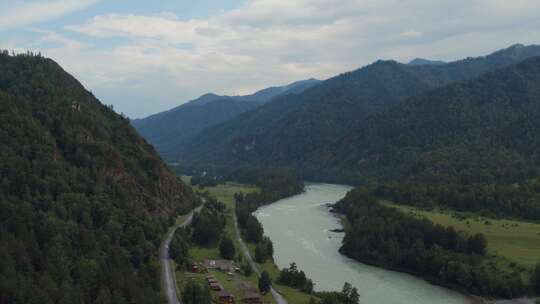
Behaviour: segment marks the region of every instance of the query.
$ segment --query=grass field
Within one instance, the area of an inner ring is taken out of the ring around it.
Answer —
[[[453,226],[456,230],[471,233],[483,233],[486,237],[488,241],[488,252],[507,259],[508,261],[516,263],[530,269],[540,262],[540,223],[536,223],[514,220],[498,219],[494,219],[463,213],[459,213],[454,211],[442,210],[427,211],[415,207],[393,204],[389,202],[382,202],[386,205],[400,209],[417,217],[424,217],[436,223],[446,226]]]
[[[260,191],[257,187],[233,183],[220,184],[215,187],[208,187],[204,188],[194,187],[194,191],[208,191],[209,194],[225,204],[227,208],[226,214],[227,222],[225,229],[225,233],[234,241],[237,254],[240,253],[240,246],[236,237],[233,219],[235,205],[234,194],[240,192],[245,194]],[[289,287],[280,285],[274,283],[273,286],[279,292],[291,303],[297,304],[308,304],[311,296]],[[219,250],[215,247],[207,248],[195,246],[190,248],[190,254],[193,259],[200,262],[206,258],[215,259],[219,258]],[[216,279],[220,281],[226,290],[233,294],[237,299],[241,299],[243,295],[243,291],[237,288],[233,281],[227,281],[227,275],[219,272],[212,272]],[[279,270],[273,262],[269,261],[263,264],[259,264],[260,270],[267,270],[273,280],[278,276]],[[204,281],[204,275],[177,272],[177,279],[179,286],[186,279],[191,278]],[[258,283],[257,275],[253,274],[248,277],[242,276],[245,281],[256,287]],[[275,303],[273,297],[268,293],[264,298],[265,303]],[[247,243],[252,255],[254,255],[254,245]],[[182,178],[188,185],[190,181],[189,176],[182,176]]]

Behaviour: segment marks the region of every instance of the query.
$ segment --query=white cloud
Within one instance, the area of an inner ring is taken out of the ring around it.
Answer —
[[[414,30],[410,29],[412,30],[405,31],[399,34],[402,35],[400,36],[411,38],[416,38],[422,36],[422,33],[418,31]]]
[[[8,3],[0,3],[0,30],[5,29],[28,25],[35,23],[57,18],[76,11],[84,9],[98,2],[100,0],[64,0],[42,1],[19,1],[15,0]]]
[[[311,77],[326,78],[342,72],[354,69],[380,58],[406,61],[415,57],[425,57],[446,60],[484,54],[517,42],[540,43],[540,9],[534,0],[468,0],[446,1],[415,0],[253,0],[236,9],[205,18],[183,19],[172,12],[165,12],[155,15],[142,15],[109,13],[96,16],[79,24],[65,26],[66,33],[83,35],[93,39],[110,41],[119,38],[114,46],[108,47],[81,44],[60,34],[46,33],[46,38],[62,45],[44,50],[45,54],[58,60],[97,93],[106,92],[103,96],[116,99],[103,101],[122,105],[117,107],[131,115],[139,116],[166,109],[209,91],[224,94],[244,93],[249,90]],[[130,96],[120,101],[120,96]]]

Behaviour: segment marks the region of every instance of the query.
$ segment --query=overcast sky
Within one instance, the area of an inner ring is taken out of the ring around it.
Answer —
[[[105,104],[113,104],[116,110],[136,118],[171,108],[207,92],[232,95],[249,93],[262,88],[313,77],[323,79],[357,68],[378,59],[393,59],[404,62],[417,57],[447,60],[483,55],[515,43],[540,44],[540,6],[537,0],[154,0],[0,0],[0,48],[19,51],[33,50],[54,59],[77,78]]]

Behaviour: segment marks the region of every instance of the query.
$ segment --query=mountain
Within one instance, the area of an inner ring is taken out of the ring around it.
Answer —
[[[319,81],[315,79],[307,79],[309,80],[300,81],[281,87],[272,87],[261,90],[251,95],[239,96],[221,96],[213,94],[206,94],[194,100],[167,111],[156,114],[143,119],[137,119],[132,121],[133,126],[158,150],[163,157],[170,158],[184,143],[192,138],[205,128],[213,126],[231,119],[242,113],[255,108],[278,96],[289,94],[297,94],[318,83]]]
[[[347,138],[353,138],[367,117],[383,112],[410,98],[453,83],[473,79],[483,74],[521,61],[535,55],[540,55],[540,46],[526,46],[516,45],[486,56],[466,59],[442,65],[430,65],[412,66],[390,61],[379,61],[355,71],[339,75],[320,83],[300,94],[279,97],[253,110],[243,113],[234,119],[203,131],[180,150],[179,157],[184,167],[188,168],[221,171],[236,167],[249,166],[288,166],[300,171],[306,179],[352,183],[358,181],[357,164],[350,163],[344,169],[335,158],[336,151],[342,150],[347,151],[359,146],[358,142],[343,142]]]
[[[195,201],[192,191],[170,172],[150,145],[138,135],[127,119],[102,104],[76,80],[52,60],[30,54],[12,56],[5,52],[0,53],[0,303],[156,303],[161,301],[159,266],[157,255],[161,237],[177,215],[191,209]]]
[[[335,167],[347,171],[352,165],[359,181],[364,184],[371,182],[380,185],[379,194],[390,197],[396,201],[414,205],[431,205],[434,201],[455,209],[490,212],[499,215],[510,215],[536,220],[540,219],[540,130],[540,57],[533,57],[522,62],[487,74],[477,79],[444,87],[410,99],[385,112],[370,117],[356,129],[338,143],[332,157]]]
[[[436,61],[420,58],[415,58],[408,63],[406,64],[413,66],[432,65],[443,65],[447,63],[443,61]]]

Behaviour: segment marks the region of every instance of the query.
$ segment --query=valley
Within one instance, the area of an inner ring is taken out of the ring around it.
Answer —
[[[239,42],[232,28],[256,36],[255,25],[243,26],[247,18],[223,32],[205,22],[187,22],[164,11],[145,20],[167,19],[159,25],[143,30],[147,45],[154,44],[152,31],[168,29],[158,37],[204,35],[204,46],[196,46],[179,39],[150,48],[124,48],[121,53],[138,52],[137,60],[117,60],[126,66],[112,70],[70,58],[66,68],[38,52],[0,51],[0,304],[154,304],[240,304],[415,304],[540,303],[540,49],[540,45],[515,44],[470,58],[463,55],[465,49],[438,60],[387,57],[396,52],[373,53],[366,57],[386,60],[323,63],[314,64],[280,64],[293,58],[310,59],[306,54],[265,54],[272,68],[264,69],[242,51],[221,57],[230,48],[205,45],[218,37],[223,45],[248,45],[250,41]],[[133,106],[138,91],[181,100],[139,103],[157,113],[134,119],[97,96],[125,96],[119,104]],[[123,31],[87,31],[87,26],[64,26],[63,31],[112,38]],[[91,52],[92,47],[66,40],[52,32],[37,30],[35,34],[49,33],[47,39]],[[205,49],[205,56],[186,56],[196,61],[188,72],[178,73],[174,69],[193,65],[183,55]],[[171,60],[162,60],[161,56],[178,47],[183,50]],[[93,18],[104,27],[120,15]],[[129,13],[127,31],[138,23],[136,15]],[[80,82],[101,88],[95,95]],[[407,56],[418,55],[419,49],[411,49]],[[119,76],[129,70],[135,78]],[[287,36],[285,46],[297,40]],[[410,31],[403,37],[425,33]],[[272,46],[258,43],[257,50]],[[316,51],[312,46],[297,51]],[[257,6],[265,0],[245,4]],[[149,62],[157,68],[143,68]],[[153,60],[138,60],[151,55]]]
[[[224,229],[224,233],[234,242],[236,250],[238,256],[242,256],[244,263],[247,258],[241,251],[242,246],[237,236],[234,213],[235,203],[234,197],[236,193],[241,193],[246,194],[259,192],[261,190],[257,187],[236,183],[228,182],[212,187],[195,187],[195,190],[201,193],[207,192],[210,196],[215,198],[227,206],[225,213],[227,223]],[[257,288],[258,280],[256,273],[252,273],[248,276],[237,274],[234,282],[230,280],[227,275],[215,270],[210,273],[215,276],[227,291],[234,295],[236,299],[243,299],[245,294],[244,285],[250,285]],[[195,246],[190,247],[190,258],[195,261],[201,262],[207,259],[221,259],[218,246]],[[287,299],[289,303],[309,303],[311,296],[289,287],[276,284],[274,284],[274,288]],[[183,270],[176,272],[177,282],[179,290],[182,290],[186,280],[193,279],[201,284],[205,284],[205,275],[194,274]],[[269,272],[272,278],[276,278],[279,271],[276,265],[270,259],[264,263],[257,263],[256,265],[261,271],[265,270]],[[270,293],[263,296],[263,300],[266,302],[276,303],[274,298]],[[247,243],[247,247],[251,256],[255,256],[255,247],[252,243]],[[189,185],[191,178],[183,175],[182,179]]]
[[[474,303],[473,299],[447,289],[429,284],[421,279],[402,273],[390,271],[360,263],[342,255],[338,252],[344,233],[336,233],[329,230],[341,227],[339,218],[329,211],[327,204],[334,203],[343,197],[351,188],[346,186],[325,184],[307,184],[305,193],[284,199],[259,209],[256,214],[264,226],[265,231],[274,242],[275,250],[275,263],[280,268],[287,267],[291,262],[296,262],[299,268],[305,271],[307,276],[314,279],[316,291],[339,291],[345,282],[349,282],[359,289],[361,303],[374,304],[383,302],[388,304],[409,303],[436,303],[455,304]]]

